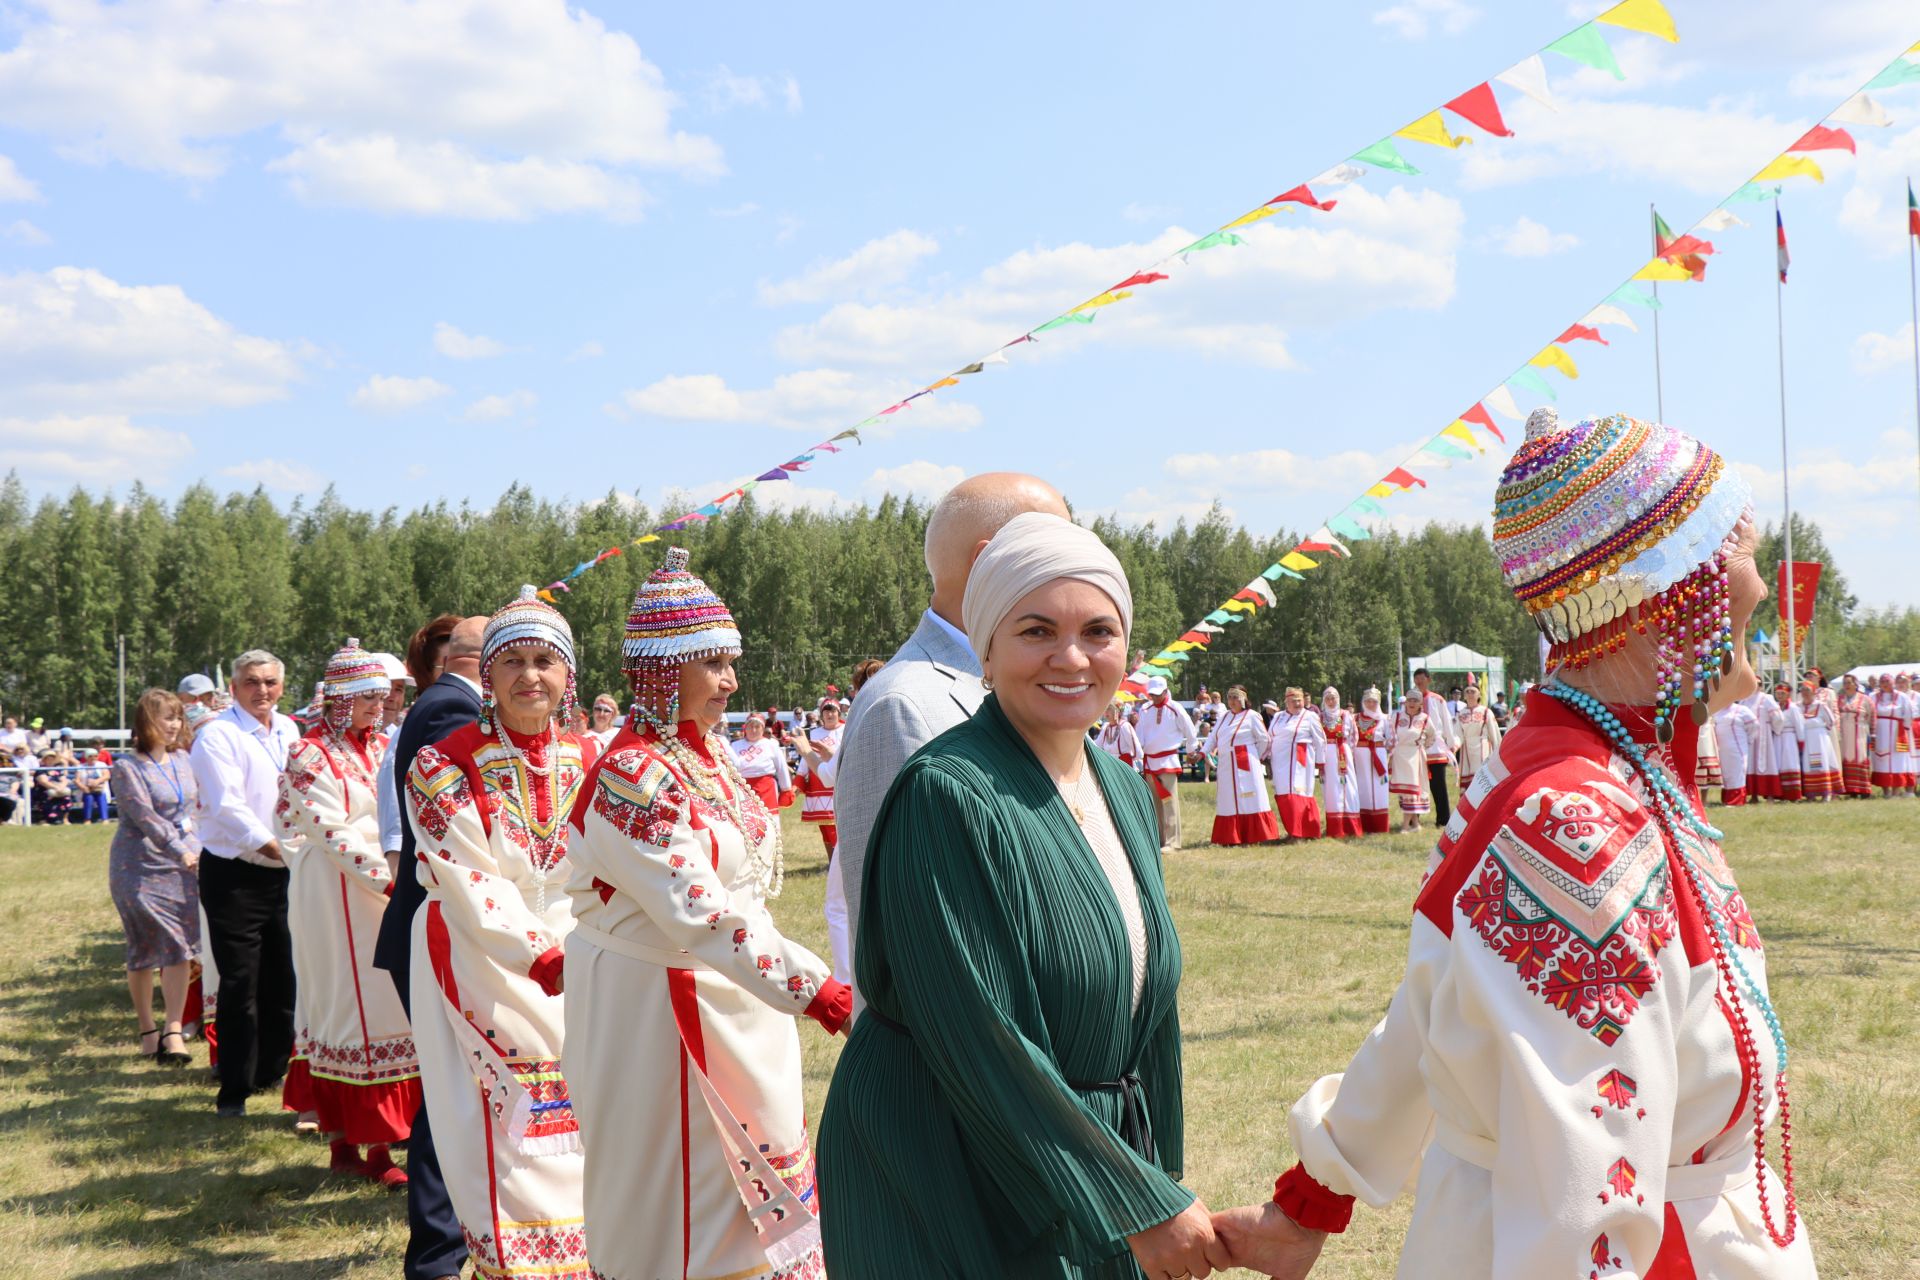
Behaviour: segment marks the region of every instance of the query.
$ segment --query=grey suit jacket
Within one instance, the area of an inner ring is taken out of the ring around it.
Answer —
[[[847,901],[849,947],[857,939],[864,859],[872,826],[891,783],[911,755],[929,741],[972,716],[984,699],[977,660],[969,647],[958,642],[933,619],[924,615],[917,630],[856,696],[843,736],[834,795],[838,837],[835,859],[839,863]]]

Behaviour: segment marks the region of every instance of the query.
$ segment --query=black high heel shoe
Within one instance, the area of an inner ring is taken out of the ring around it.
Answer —
[[[154,1059],[158,1051],[161,1031],[160,1027],[156,1027],[138,1032],[139,1056],[149,1059]],[[149,1036],[155,1037],[154,1048],[150,1049],[146,1047],[146,1041]]]
[[[192,1055],[187,1049],[183,1033],[179,1030],[163,1031],[156,1050],[157,1060],[165,1065],[182,1066],[192,1063]],[[169,1038],[177,1043],[177,1048],[166,1047]]]

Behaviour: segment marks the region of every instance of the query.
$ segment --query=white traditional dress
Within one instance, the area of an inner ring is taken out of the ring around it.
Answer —
[[[1430,812],[1433,806],[1428,790],[1427,757],[1438,736],[1428,716],[1422,712],[1410,716],[1403,710],[1395,713],[1388,726],[1389,762],[1389,791],[1398,798],[1402,814],[1410,818]]]
[[[560,992],[564,939],[572,928],[566,820],[593,751],[571,735],[530,737],[473,723],[418,753],[408,779],[408,803],[427,900],[415,916],[411,976],[415,1035],[434,1141],[452,1205],[463,1226],[476,1275],[490,1280],[588,1280],[582,1196],[583,1159],[561,1060],[565,1040]]]
[[[757,741],[738,739],[729,744],[729,749],[741,774],[756,793],[769,812],[778,813],[791,799],[793,784],[784,748],[765,734]]]
[[[324,724],[315,726],[291,748],[275,811],[276,828],[288,866],[288,918],[299,998],[296,1040],[305,1063],[309,1100],[322,1132],[354,1145],[405,1141],[422,1097],[414,1036],[390,976],[373,967],[374,947],[393,882],[380,842],[376,780],[388,739],[377,730],[336,736]]]
[[[1777,701],[1773,704],[1775,714],[1770,717],[1773,756],[1778,780],[1779,799],[1798,802],[1802,797],[1801,762],[1801,718],[1793,705],[1781,706]]]
[[[1773,754],[1773,738],[1775,726],[1782,713],[1769,694],[1758,692],[1743,701],[1753,716],[1753,722],[1748,728],[1750,741],[1749,768],[1749,796],[1775,801],[1782,798],[1778,773]]]
[[[1282,711],[1275,716],[1270,729],[1269,757],[1279,825],[1293,839],[1316,839],[1322,835],[1322,817],[1314,792],[1317,768],[1327,744],[1318,711],[1304,709],[1298,712]]]
[[[1907,694],[1892,691],[1875,694],[1874,710],[1872,786],[1897,790],[1915,786],[1915,777],[1911,745],[1911,705]]]
[[[1325,744],[1321,760],[1323,805],[1327,836],[1339,838],[1359,837],[1364,834],[1361,817],[1360,782],[1355,747],[1356,734],[1354,714],[1342,708],[1328,708],[1323,704],[1319,710]]]
[[[1753,711],[1742,702],[1735,702],[1714,715],[1712,723],[1716,735],[1721,765],[1722,783],[1721,802],[1728,806],[1746,805],[1748,798],[1749,766],[1754,718]]]
[[[1670,837],[1629,762],[1581,717],[1539,693],[1466,797],[1414,906],[1406,971],[1386,1013],[1343,1072],[1320,1079],[1292,1108],[1289,1133],[1301,1163],[1281,1178],[1274,1199],[1303,1226],[1341,1230],[1355,1197],[1381,1207],[1411,1189],[1416,1196],[1397,1274],[1403,1280],[1812,1280],[1816,1270],[1803,1221],[1784,1247],[1769,1237],[1759,1203],[1762,1176],[1774,1227],[1787,1234],[1780,1175],[1755,1162],[1755,1088],[1763,1125],[1779,1110],[1776,1043],[1744,980],[1722,978],[1706,913],[1714,913],[1754,988],[1766,991],[1766,956],[1733,874],[1719,849],[1685,828]],[[1692,736],[1681,735],[1673,751],[1691,811]],[[1739,1025],[1749,1026],[1761,1068],[1757,1082],[1744,1070]],[[1653,739],[1647,713],[1614,708],[1642,743]]]
[[[812,754],[802,753],[800,758],[801,788],[803,795],[802,822],[822,825],[822,834],[827,850],[831,855],[837,840],[834,801],[834,785],[838,767],[843,728],[837,727],[831,730],[816,726],[806,734],[810,742],[826,744],[833,754],[830,759],[818,762]]]
[[[1835,737],[1841,763],[1843,792],[1849,796],[1871,796],[1872,751],[1871,741],[1874,713],[1872,699],[1857,690],[1853,696],[1838,696]]]
[[[1248,708],[1237,712],[1226,712],[1216,721],[1203,749],[1217,761],[1216,815],[1210,840],[1217,845],[1259,844],[1280,838],[1263,764],[1269,745],[1269,735],[1259,713]]]
[[[679,728],[694,762],[673,754],[651,733],[622,732],[590,776],[588,791],[574,810],[570,888],[577,924],[566,940],[566,1071],[586,1141],[585,1207],[593,1275],[607,1279],[821,1277],[814,1162],[805,1126],[801,1050],[794,1019],[807,1014],[836,1031],[851,1011],[851,989],[833,979],[828,963],[783,935],[768,911],[769,888],[777,888],[776,822],[751,791],[741,792],[688,721]]]
[[[1835,723],[1834,711],[1826,701],[1816,697],[1811,704],[1797,702],[1792,713],[1799,719],[1801,747],[1801,785],[1803,798],[1824,800],[1843,793],[1839,752],[1832,733]]]
[[[1101,750],[1138,771],[1142,764],[1142,750],[1139,737],[1133,726],[1123,716],[1107,722],[1096,735],[1095,743]]]
[[[1355,751],[1357,767],[1361,830],[1367,834],[1385,833],[1389,830],[1390,776],[1389,762],[1391,723],[1389,717],[1363,710],[1355,714]]]
[[[1717,735],[1711,717],[1707,722],[1698,726],[1696,730],[1696,765],[1694,782],[1697,788],[1703,789],[1722,786],[1722,770],[1719,756]]]
[[[1461,711],[1455,718],[1455,728],[1458,735],[1459,757],[1459,783],[1461,794],[1465,793],[1471,784],[1472,778],[1497,751],[1502,735],[1496,719],[1486,706],[1476,706]]]

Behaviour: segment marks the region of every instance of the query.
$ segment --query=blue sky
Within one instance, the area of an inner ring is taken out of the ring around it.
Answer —
[[[704,500],[993,348],[1529,55],[1604,6],[1456,0],[1261,7],[1175,17],[1163,5],[737,6],[727,10],[501,0],[252,4],[7,0],[0,26],[0,460],[39,493],[144,483],[169,496],[196,479],[293,498],[331,485],[356,506],[491,499],[517,479],[550,496]],[[1625,82],[1546,56],[1557,112],[1499,88],[1512,139],[1481,136],[1457,153],[1401,142],[1425,173],[1315,189],[1341,207],[1276,216],[1078,331],[1055,335],[866,433],[868,442],[761,496],[821,505],[902,490],[932,495],[966,472],[1011,466],[1054,477],[1081,510],[1168,521],[1221,501],[1250,528],[1310,530],[1614,289],[1648,254],[1648,203],[1683,230],[1920,35],[1920,18],[1898,3],[1671,0],[1680,45],[1608,29]],[[1786,298],[1793,487],[1868,603],[1920,604],[1908,562],[1920,514],[1902,203],[1906,174],[1920,174],[1920,84],[1873,93],[1894,124],[1851,127],[1861,154],[1819,153],[1826,183],[1789,182],[1783,202],[1795,263]],[[1780,473],[1770,206],[1741,205],[1703,284],[1662,287],[1666,414],[1739,462],[1777,518]],[[1641,330],[1571,347],[1582,378],[1555,381],[1562,413],[1654,412],[1650,312],[1632,312]],[[1483,519],[1499,460],[1490,454],[1391,506],[1396,522]]]

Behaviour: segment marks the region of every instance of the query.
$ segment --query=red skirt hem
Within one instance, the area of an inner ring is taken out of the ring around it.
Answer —
[[[1364,834],[1361,816],[1355,813],[1329,813],[1325,815],[1326,835],[1332,838],[1358,838]]]
[[[1390,830],[1390,814],[1385,808],[1376,810],[1363,810],[1360,816],[1362,834],[1387,834]]]
[[[310,1075],[313,1102],[322,1133],[355,1144],[377,1144],[407,1141],[412,1121],[423,1099],[419,1076],[368,1084],[352,1083]]]
[[[1912,773],[1901,773],[1874,771],[1871,775],[1872,786],[1888,789],[1901,789],[1914,786],[1916,782]]]
[[[1737,788],[1723,788],[1721,799],[1723,804],[1730,807],[1737,807],[1746,805],[1748,800],[1748,790],[1744,787]]]
[[[1279,823],[1289,837],[1297,839],[1316,839],[1322,835],[1322,819],[1318,801],[1315,797],[1286,794],[1275,797]]]
[[[282,1108],[299,1114],[316,1110],[312,1079],[307,1059],[303,1056],[291,1058],[283,1081]]]
[[[1779,788],[1777,775],[1753,773],[1749,775],[1749,794],[1754,797],[1765,799],[1779,799]]]
[[[1271,810],[1259,813],[1235,815],[1216,815],[1212,831],[1211,842],[1216,845],[1233,845],[1267,843],[1279,839],[1279,829],[1275,815]]]

